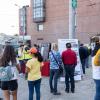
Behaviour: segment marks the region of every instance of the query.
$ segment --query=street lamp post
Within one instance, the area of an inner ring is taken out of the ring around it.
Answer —
[[[77,4],[77,0],[69,0],[69,39],[74,39],[75,37],[75,28],[76,28],[75,24],[76,10]]]

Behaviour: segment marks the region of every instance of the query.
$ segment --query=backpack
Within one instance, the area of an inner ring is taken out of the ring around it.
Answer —
[[[1,66],[0,69],[0,80],[3,81],[10,81],[11,80],[13,76],[11,68],[12,67],[8,65],[8,66],[5,67]]]

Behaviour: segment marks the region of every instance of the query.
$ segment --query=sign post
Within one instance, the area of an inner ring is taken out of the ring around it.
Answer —
[[[75,23],[76,12],[77,4],[77,0],[69,0],[69,39],[74,39],[75,37],[75,26],[76,28]]]

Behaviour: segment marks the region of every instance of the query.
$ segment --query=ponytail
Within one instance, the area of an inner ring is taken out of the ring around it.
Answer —
[[[38,52],[33,54],[35,55],[33,56],[37,57],[39,62],[42,62],[43,60],[43,58],[40,52]]]

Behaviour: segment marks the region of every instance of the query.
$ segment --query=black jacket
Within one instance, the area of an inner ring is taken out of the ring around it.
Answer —
[[[89,54],[88,53],[88,49],[83,46],[82,45],[79,49],[80,60],[81,59],[82,60],[87,58]]]

